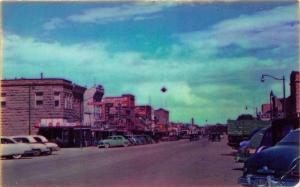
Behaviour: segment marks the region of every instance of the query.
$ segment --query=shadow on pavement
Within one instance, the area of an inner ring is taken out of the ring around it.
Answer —
[[[32,157],[22,157],[18,159],[8,158],[1,158],[1,160],[17,160],[28,159],[32,159]]]
[[[236,156],[236,152],[234,151],[230,153],[223,153],[220,155],[225,156]]]
[[[239,168],[234,168],[231,170],[243,171],[243,167]]]

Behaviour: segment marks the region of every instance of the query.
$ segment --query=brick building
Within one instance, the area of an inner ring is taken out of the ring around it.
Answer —
[[[84,125],[90,126],[94,127],[101,126],[100,111],[101,106],[99,104],[102,100],[102,98],[104,94],[104,88],[100,85],[87,89],[84,93],[84,122],[83,120]]]
[[[135,115],[134,111],[135,107],[135,98],[133,95],[129,94],[122,94],[124,95],[113,97],[104,97],[101,103],[101,110],[100,115],[101,121],[103,121],[104,128],[110,130],[123,131],[127,131],[133,129],[134,129]]]
[[[85,88],[81,86],[74,84],[70,81],[64,79],[54,78],[45,78],[41,77],[40,79],[25,79],[23,78],[19,79],[1,80],[1,123],[2,135],[37,134],[41,128],[52,128],[71,127],[80,126],[83,115],[83,95]]]
[[[291,75],[290,76],[290,95],[287,99],[287,107],[286,105],[287,112],[287,116],[294,117],[300,117],[300,86],[299,81],[300,83],[300,78],[299,71],[292,71]]]
[[[152,121],[153,123],[152,116],[152,107],[149,105],[141,105],[139,106],[135,106],[134,112],[135,114],[136,120],[135,124],[140,126],[140,128],[142,128],[146,130],[150,130],[151,129]]]
[[[156,127],[157,128],[161,131],[166,131],[167,129],[167,127],[169,123],[169,111],[166,110],[162,108],[160,108],[155,110],[154,111],[154,119]]]

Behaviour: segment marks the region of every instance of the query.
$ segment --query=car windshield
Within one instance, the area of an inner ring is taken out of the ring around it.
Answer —
[[[47,143],[48,142],[47,138],[46,138],[42,136],[38,136],[40,137],[35,137],[35,141],[36,140],[39,142],[36,138],[40,139],[42,141],[40,142]]]
[[[299,135],[300,131],[298,130],[296,131],[292,131],[283,138],[278,144],[279,145],[291,145],[291,144],[295,145],[299,145]]]
[[[250,140],[249,145],[249,147],[254,148],[255,148],[259,147],[263,138],[264,134],[266,130],[264,129],[262,130],[261,130],[255,133]]]

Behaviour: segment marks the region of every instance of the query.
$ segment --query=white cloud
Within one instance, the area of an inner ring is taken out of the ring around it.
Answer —
[[[153,4],[145,3],[125,4],[120,6],[106,7],[88,9],[81,13],[71,15],[65,18],[53,18],[47,22],[43,25],[45,30],[51,30],[56,28],[62,25],[67,22],[82,23],[93,23],[102,24],[110,22],[118,22],[128,20],[140,21],[148,19],[154,19],[159,17],[157,13],[161,12],[166,9],[175,5],[173,3],[166,3]]]
[[[57,28],[61,26],[62,26],[63,22],[64,21],[60,18],[52,18],[52,19],[44,24],[43,23],[43,28],[46,30],[52,30]]]
[[[270,47],[270,46],[282,48],[290,47],[293,48],[298,47],[297,34],[297,26],[299,23],[297,15],[297,7],[293,5],[289,6],[278,7],[271,10],[259,12],[253,15],[243,15],[237,18],[226,20],[216,24],[209,29],[204,31],[199,31],[177,35],[185,45],[197,50],[201,53],[210,55],[214,55],[220,50],[217,48],[225,47],[234,44],[245,49],[249,49],[263,47]]]

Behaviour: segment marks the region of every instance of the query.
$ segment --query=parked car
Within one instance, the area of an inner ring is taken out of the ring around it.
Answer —
[[[140,144],[144,145],[147,144],[147,138],[146,140],[145,136],[141,135],[136,135],[135,138],[137,138],[139,140]]]
[[[104,147],[107,148],[111,147],[122,146],[126,147],[130,145],[129,139],[128,141],[125,137],[121,136],[111,136],[109,137],[107,138],[109,139],[100,140],[98,143],[98,148]]]
[[[221,141],[221,137],[220,133],[214,132],[212,133],[210,133],[208,139],[209,140],[214,142],[215,141],[221,142],[219,141]]]
[[[248,139],[243,141],[239,143],[239,148],[237,149],[241,149],[247,146],[248,146],[249,142],[250,144],[250,140],[259,130],[260,132],[261,128],[256,128],[258,129],[253,130],[249,136],[249,138]]]
[[[300,178],[299,165],[300,156],[299,155],[299,139],[300,129],[292,131],[287,135],[279,142],[274,146],[266,149],[252,156],[245,162],[243,176],[239,178],[239,184],[247,186],[294,186],[298,183]]]
[[[50,143],[46,137],[39,135],[32,135],[33,138],[39,143],[45,144],[51,151],[51,152],[55,151],[59,151],[60,149],[60,147],[55,143],[51,142]]]
[[[35,156],[38,156],[42,154],[47,154],[47,155],[51,154],[51,150],[45,145],[41,143],[38,143],[32,136],[28,136],[24,135],[26,136],[12,136],[11,138],[20,143],[24,143],[29,145],[31,148],[33,152],[32,154]]]
[[[138,145],[137,141],[133,135],[125,135],[124,137],[129,141],[131,145]]]
[[[272,131],[271,127],[267,127],[269,128],[264,128],[255,133],[249,141],[248,144],[239,149],[236,156],[235,160],[238,162],[245,162],[250,156],[263,150],[271,146],[272,146]]]
[[[198,141],[200,139],[198,134],[191,134],[190,137],[190,139],[188,140],[193,141]]]
[[[157,143],[155,141],[152,137],[148,135],[144,135],[144,136],[146,139],[148,144],[152,144]]]
[[[7,158],[11,158],[18,159],[22,157],[24,155],[31,154],[32,152],[32,150],[30,146],[26,144],[16,142],[16,141],[8,137],[1,137],[1,149],[0,153],[1,157]]]

